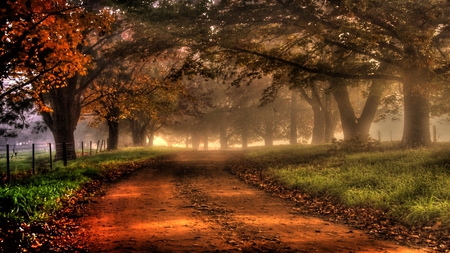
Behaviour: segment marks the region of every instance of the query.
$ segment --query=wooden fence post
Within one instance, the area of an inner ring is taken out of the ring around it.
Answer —
[[[9,149],[9,144],[6,144],[6,149],[7,165],[7,178],[6,180],[9,184],[10,180],[10,164]]]
[[[84,154],[84,143],[82,140],[81,145],[82,149],[81,147],[82,152],[81,155],[83,158]]]
[[[52,152],[51,143],[48,143],[49,147],[49,156],[50,166],[50,170],[52,170]]]
[[[32,147],[32,172],[34,176],[35,173],[35,145],[33,142]]]

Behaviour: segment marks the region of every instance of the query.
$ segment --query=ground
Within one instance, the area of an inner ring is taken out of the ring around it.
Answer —
[[[292,201],[277,198],[244,182],[230,172],[227,165],[229,161],[241,155],[239,152],[225,151],[200,151],[196,152],[179,152],[149,166],[139,169],[127,178],[109,186],[104,195],[94,200],[87,208],[87,214],[81,220],[80,228],[88,247],[93,252],[275,252],[426,252],[425,249],[411,248],[392,242],[378,240],[370,237],[366,231],[359,230],[340,224],[300,213]]]

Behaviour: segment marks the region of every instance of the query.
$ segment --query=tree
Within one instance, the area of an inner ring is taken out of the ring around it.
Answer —
[[[293,42],[278,50],[273,47],[265,48],[260,46],[255,50],[255,42],[261,42],[261,37],[255,36],[247,39],[250,50],[276,62],[298,67],[302,71],[329,76],[333,78],[358,79],[384,79],[397,81],[403,84],[405,126],[404,127],[403,144],[410,146],[426,145],[430,142],[429,125],[429,93],[435,80],[450,70],[446,56],[448,49],[448,23],[450,7],[446,1],[384,1],[376,0],[357,2],[349,1],[328,1],[321,4],[304,1],[302,5],[296,2],[278,2],[271,5],[260,4],[256,7],[247,6],[247,15],[242,15],[243,6],[236,4],[220,15],[234,16],[234,22],[227,19],[218,30],[223,32],[216,39],[224,46],[232,49],[233,36],[224,37],[226,33],[241,34],[253,34],[248,32],[254,30],[255,26],[265,27],[264,33],[267,37],[290,33]],[[307,45],[323,45],[336,46],[359,58],[359,63],[344,70],[336,68],[330,63],[314,61],[316,58],[298,49],[295,54],[288,54],[290,45],[301,46],[304,50]],[[375,63],[383,63],[390,66],[394,73],[389,75],[376,73],[376,69],[364,67]],[[243,37],[239,37],[241,46]],[[273,14],[268,14],[269,9]]]
[[[374,0],[356,1],[350,0],[314,1],[303,0],[295,1],[236,2],[220,1],[212,3],[208,1],[159,2],[154,4],[140,1],[126,1],[133,14],[139,15],[141,21],[169,27],[177,43],[207,52],[216,51],[227,51],[232,54],[251,54],[272,63],[262,66],[260,60],[251,59],[250,64],[271,69],[282,68],[295,68],[299,71],[344,80],[388,80],[402,83],[403,87],[405,124],[404,128],[403,143],[408,146],[417,146],[426,145],[430,142],[429,125],[429,97],[435,82],[450,70],[450,65],[447,58],[448,48],[450,7],[445,0],[403,1],[390,1]],[[378,72],[381,63],[390,67],[391,72],[387,74]],[[346,61],[335,65],[336,48]],[[339,83],[338,87],[342,87],[342,81],[331,80],[330,84]],[[342,102],[346,100],[340,93],[336,96]],[[343,118],[355,118],[345,114]],[[346,90],[337,88],[337,93]],[[152,13],[147,16],[142,13]]]
[[[402,142],[406,145],[411,146],[429,145],[430,141],[429,119],[430,115],[429,102],[429,93],[432,89],[434,80],[449,70],[449,63],[446,56],[446,51],[448,47],[448,26],[450,7],[446,1],[390,2],[373,1],[366,1],[364,6],[357,6],[349,1],[342,2],[339,6],[340,13],[345,17],[336,28],[345,34],[338,39],[339,34],[330,32],[329,42],[344,48],[352,49],[359,54],[367,56],[376,61],[391,65],[401,78],[399,80],[403,85],[404,107],[404,129]]]
[[[57,89],[52,89],[45,93],[40,95],[40,100],[46,103],[51,110],[41,112],[42,118],[53,134],[55,143],[74,143],[74,134],[82,109],[85,90],[92,84],[92,82],[110,62],[106,61],[97,55],[95,61],[95,68],[91,69],[86,76],[78,75],[78,74],[66,80],[65,85]],[[89,47],[80,46],[80,50],[86,53],[98,52],[105,42],[107,44],[108,38],[104,37]],[[69,156],[75,158],[76,158],[75,150],[70,150]],[[56,157],[62,157],[60,150],[56,150]],[[95,30],[87,30],[92,32],[95,33]]]
[[[13,101],[15,109],[19,105],[25,105],[27,100],[36,103],[39,109],[46,112],[52,111],[41,99],[41,94],[66,86],[69,79],[77,75],[85,75],[91,62],[91,57],[80,51],[79,46],[84,43],[84,30],[105,26],[107,22],[94,14],[85,11],[81,4],[73,4],[63,0],[46,1],[42,0],[29,0],[11,1],[1,2],[0,25],[2,35],[3,33],[0,54],[0,77],[2,81],[0,85],[0,104],[5,105],[7,100]],[[6,107],[2,105],[2,117],[8,115],[13,116]],[[23,127],[27,124],[15,124],[15,127]],[[16,120],[21,116],[15,114]]]
[[[10,80],[6,85],[2,82],[0,99],[10,96],[22,96],[27,95],[37,99],[39,94],[53,88],[57,88],[64,85],[65,80],[77,74],[85,74],[91,59],[78,50],[78,46],[83,43],[84,37],[82,31],[93,25],[89,23],[99,19],[85,12],[81,5],[70,4],[63,0],[44,1],[40,0],[21,0],[19,1],[3,1],[1,5],[2,11],[0,15],[2,38],[2,45],[0,53],[0,78]]]

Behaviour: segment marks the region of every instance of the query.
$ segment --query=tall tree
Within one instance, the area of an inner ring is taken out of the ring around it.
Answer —
[[[287,54],[294,52],[284,47],[269,47],[255,46],[256,42],[262,41],[261,36],[252,36],[246,40],[243,36],[239,39],[247,41],[251,51],[262,53],[265,57],[277,62],[295,66],[304,71],[326,75],[333,78],[360,79],[386,79],[401,82],[403,86],[405,124],[404,128],[403,143],[409,146],[427,145],[430,141],[429,126],[429,93],[436,78],[448,72],[450,68],[447,57],[449,32],[448,22],[450,7],[446,1],[390,1],[372,0],[361,2],[345,1],[310,2],[306,1],[278,2],[271,5],[264,3],[246,7],[246,15],[243,15],[244,6],[238,4],[219,15],[226,16],[233,16],[234,20],[227,19],[217,30],[224,32],[219,35],[223,46],[236,48],[236,45],[232,45],[234,37],[224,35],[231,32],[235,35],[244,34],[251,35],[255,26],[264,26],[265,38],[289,33],[293,43],[286,43],[286,47],[296,46],[295,54]],[[327,48],[319,45],[336,46],[358,57],[361,64],[345,69],[336,69],[331,62],[319,62],[309,54],[307,45],[320,46],[325,54]],[[390,65],[393,72],[389,75],[375,73],[376,69],[364,67],[375,63],[382,63]]]
[[[0,52],[0,102],[3,106],[7,100],[13,101],[15,109],[19,105],[25,105],[27,100],[32,100],[37,104],[39,109],[47,113],[52,110],[41,99],[41,94],[51,92],[56,89],[67,86],[70,78],[86,74],[91,62],[91,57],[80,51],[79,46],[84,43],[84,31],[108,26],[106,21],[93,13],[87,12],[82,4],[58,0],[47,1],[39,0],[22,0],[18,1],[3,1],[0,5],[2,10],[0,14],[0,30],[3,35]],[[11,114],[7,107],[2,106],[1,117],[8,116],[10,121],[12,116],[19,118],[18,114]],[[20,127],[16,123],[15,127]]]

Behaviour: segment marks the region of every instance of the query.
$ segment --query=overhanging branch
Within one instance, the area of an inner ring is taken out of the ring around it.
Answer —
[[[353,79],[372,80],[379,79],[383,80],[402,81],[402,77],[389,75],[377,74],[355,74],[339,72],[336,72],[329,68],[314,68],[308,67],[299,63],[273,56],[258,52],[240,48],[234,47],[226,49],[226,50],[234,52],[250,54],[263,58],[270,61],[280,63],[288,66],[295,67],[298,69],[309,73],[320,74],[330,77],[335,78]]]

